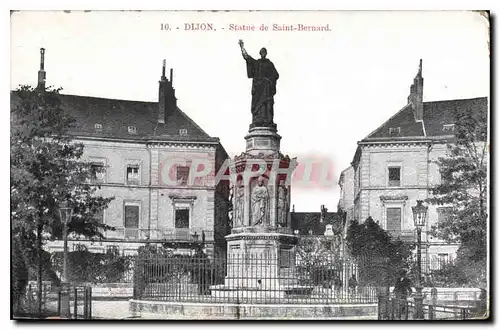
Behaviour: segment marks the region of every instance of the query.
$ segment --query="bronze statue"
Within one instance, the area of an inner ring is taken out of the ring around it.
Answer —
[[[257,60],[248,55],[244,47],[243,41],[239,39],[239,43],[244,60],[245,58],[247,69],[247,77],[253,79],[252,88],[252,100],[251,104],[252,122],[251,127],[276,127],[273,121],[274,113],[274,96],[276,93],[276,83],[279,77],[279,75],[274,65],[270,60],[266,58],[267,51],[264,47],[260,51],[261,58]]]

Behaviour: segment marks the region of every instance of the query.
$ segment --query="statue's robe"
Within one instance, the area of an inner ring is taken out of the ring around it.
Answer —
[[[251,105],[252,121],[252,126],[263,126],[267,127],[273,125],[274,107],[274,96],[276,93],[276,83],[279,77],[279,75],[272,62],[267,58],[255,60],[250,56],[246,57],[247,74],[248,78],[253,78],[252,89],[252,101]]]
[[[234,209],[235,215],[235,220],[234,227],[238,227],[242,225],[243,224],[244,208],[244,188],[242,187],[236,187],[236,192],[235,211]]]
[[[252,225],[257,225],[268,224],[267,218],[268,214],[267,213],[269,198],[268,189],[264,186],[259,186],[257,185],[254,189],[251,196],[252,218]]]
[[[283,186],[279,186],[278,191],[278,224],[282,227],[286,227],[287,225],[288,211],[288,195],[287,188]]]

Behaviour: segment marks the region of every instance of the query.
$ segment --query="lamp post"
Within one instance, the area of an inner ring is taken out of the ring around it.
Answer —
[[[334,233],[332,227],[334,227],[330,224],[327,224],[325,228],[324,236],[326,239],[328,243],[328,248],[329,252],[333,252],[333,248],[334,242],[333,243],[334,237]],[[329,302],[329,298],[330,294],[327,294],[326,297],[327,298],[326,301],[327,305]],[[330,281],[332,280],[329,275],[328,277],[328,281]],[[334,280],[334,285],[336,285],[336,281]],[[328,262],[332,262],[332,260],[328,260]],[[334,279],[337,275],[338,274],[333,275],[335,276]]]
[[[415,226],[417,231],[417,282],[415,286],[416,289],[415,302],[416,311],[415,316],[416,319],[424,319],[423,310],[423,297],[422,292],[421,269],[421,233],[422,229],[425,225],[426,218],[428,207],[423,205],[423,200],[417,200],[417,205],[412,208],[413,217]]]
[[[69,288],[68,283],[68,247],[67,237],[68,233],[68,221],[72,218],[73,209],[67,206],[66,202],[60,204],[59,210],[60,214],[60,218],[63,223],[63,242],[64,246],[63,255],[63,271],[61,285],[62,283],[61,309],[61,313],[63,317],[69,318],[70,316]]]

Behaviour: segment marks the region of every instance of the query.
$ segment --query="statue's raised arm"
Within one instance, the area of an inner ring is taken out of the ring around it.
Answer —
[[[239,39],[239,43],[243,57],[244,59],[248,59],[250,57],[246,51],[244,47],[244,43],[242,39]]]
[[[276,92],[276,83],[279,77],[279,75],[272,62],[266,58],[267,54],[266,48],[262,48],[259,53],[261,57],[260,59],[256,60],[249,56],[244,47],[243,41],[240,38],[239,43],[243,57],[246,61],[247,73],[247,77],[253,79],[252,90],[252,106],[251,104],[252,122],[251,127],[275,127],[276,126],[273,121],[274,113],[274,96]]]

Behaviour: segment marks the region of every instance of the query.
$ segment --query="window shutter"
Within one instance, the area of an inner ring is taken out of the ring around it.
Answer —
[[[127,205],[129,206],[125,206],[125,228],[139,228],[139,206],[135,206]]]
[[[387,208],[387,230],[391,232],[399,234],[401,231],[401,208]]]
[[[175,212],[175,228],[189,228],[189,209],[177,209]]]

